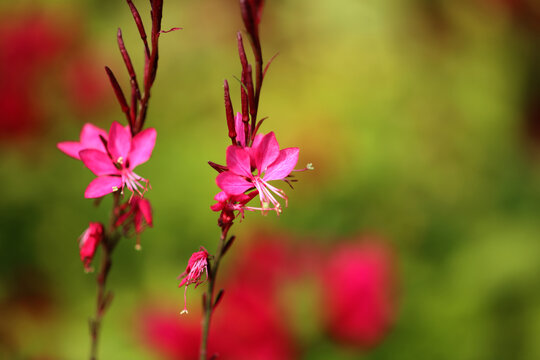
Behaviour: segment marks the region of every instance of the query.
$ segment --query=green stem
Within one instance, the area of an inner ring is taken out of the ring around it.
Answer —
[[[116,191],[114,194],[113,207],[111,213],[109,226],[102,241],[102,255],[101,259],[100,270],[97,276],[97,292],[96,313],[94,319],[90,319],[89,323],[91,339],[91,343],[90,360],[97,360],[98,345],[102,319],[108,306],[112,300],[112,293],[106,291],[106,283],[112,263],[112,253],[120,238],[119,234],[115,230],[115,224],[118,214],[118,207],[120,200],[120,194]]]
[[[204,303],[203,304],[204,308],[203,309],[204,312],[202,324],[202,330],[199,356],[199,360],[208,360],[207,353],[208,338],[212,314],[214,309],[215,301],[214,297],[215,291],[215,285],[220,262],[224,252],[223,252],[225,243],[230,225],[228,225],[222,229],[222,231],[215,260],[212,267],[209,267],[209,282]]]

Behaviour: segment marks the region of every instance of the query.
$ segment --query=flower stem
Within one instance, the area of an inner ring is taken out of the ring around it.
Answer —
[[[206,294],[203,298],[203,311],[202,330],[199,354],[199,360],[207,360],[207,349],[209,332],[211,319],[215,305],[215,301],[214,297],[215,291],[215,284],[220,262],[223,255],[225,254],[224,247],[228,232],[231,226],[232,225],[227,225],[222,228],[222,232],[216,254],[216,257],[211,267],[208,267],[209,277],[209,282]]]
[[[97,360],[98,344],[102,319],[106,311],[112,300],[112,292],[106,292],[106,283],[112,263],[112,253],[121,236],[115,230],[115,224],[118,214],[118,208],[120,201],[120,194],[116,191],[114,194],[113,206],[110,217],[110,223],[108,228],[102,241],[102,253],[100,269],[97,278],[97,290],[96,313],[94,318],[89,320],[89,324],[91,340],[91,345],[90,360]]]

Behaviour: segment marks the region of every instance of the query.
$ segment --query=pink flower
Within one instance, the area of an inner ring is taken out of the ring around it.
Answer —
[[[68,155],[78,158],[98,177],[91,182],[85,192],[85,198],[97,198],[118,190],[123,191],[125,186],[131,191],[142,196],[147,189],[148,181],[133,172],[135,167],[147,161],[150,157],[155,144],[156,132],[153,128],[147,129],[139,133],[132,138],[131,132],[128,126],[124,127],[117,122],[113,122],[108,135],[108,139],[104,137],[99,128],[84,126],[80,143],[70,142],[59,143],[58,147]],[[98,139],[102,144],[98,145]],[[139,182],[145,182],[144,186]]]
[[[104,235],[104,226],[100,223],[94,222],[90,222],[88,227],[79,238],[80,256],[85,268],[86,273],[92,270],[90,266],[97,247],[102,240]]]
[[[178,287],[185,286],[185,291],[184,295],[185,305],[183,310],[180,314],[187,313],[187,301],[186,297],[187,291],[187,287],[192,284],[195,284],[195,288],[208,279],[207,260],[209,255],[205,248],[201,246],[200,251],[193,253],[188,262],[185,272],[184,272],[178,276],[178,279],[183,278]],[[202,275],[206,269],[206,279],[202,280]]]
[[[80,151],[87,149],[95,149],[106,153],[107,151],[105,144],[108,138],[106,131],[87,122],[83,127],[80,134],[80,142],[75,142],[71,141],[61,142],[57,144],[58,149],[70,156],[76,159],[81,160],[79,155]]]
[[[152,227],[153,225],[152,209],[149,200],[134,195],[129,201],[121,205],[120,210],[120,214],[114,226],[124,225],[124,232],[127,234],[132,226],[137,236],[137,242],[135,246],[137,250],[141,250],[139,234],[143,232],[146,226]]]
[[[357,244],[344,244],[331,255],[322,277],[325,322],[333,337],[338,341],[364,348],[374,347],[384,339],[394,322],[396,309],[396,284],[395,261],[393,253],[389,247],[383,243],[371,241]]]
[[[284,191],[269,184],[268,181],[285,179],[293,170],[298,160],[299,148],[288,148],[280,150],[274,132],[268,134],[256,136],[251,147],[247,148],[232,145],[227,148],[226,158],[228,170],[219,174],[216,179],[217,185],[226,193],[231,196],[237,196],[252,188],[256,188],[260,196],[261,202],[261,208],[247,208],[251,210],[260,210],[264,213],[269,210],[274,210],[279,214],[281,210],[281,206],[274,194],[288,202]],[[252,173],[257,170],[256,174]]]
[[[243,220],[244,214],[244,209],[246,208],[246,204],[258,194],[258,191],[254,191],[247,194],[234,195],[230,195],[223,191],[222,191],[213,198],[218,202],[210,207],[214,211],[220,211],[222,212],[220,216],[219,221],[220,226],[232,223],[236,216],[233,212],[238,211]]]

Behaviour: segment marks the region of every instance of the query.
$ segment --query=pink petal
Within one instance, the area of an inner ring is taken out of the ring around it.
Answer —
[[[287,148],[280,151],[278,158],[268,167],[266,172],[264,176],[264,180],[266,181],[283,179],[289,175],[296,165],[298,160],[299,148]]]
[[[156,137],[157,134],[155,129],[150,128],[144,130],[133,137],[131,144],[131,149],[129,155],[129,166],[132,170],[137,166],[147,161],[151,157],[153,149],[155,145]]]
[[[234,145],[232,145],[227,148],[226,157],[227,165],[230,171],[236,174],[244,176],[251,177],[251,172],[250,157],[248,152],[243,148],[238,147]]]
[[[80,136],[80,142],[82,149],[97,149],[106,152],[106,149],[100,136],[107,140],[108,136],[105,130],[101,129],[90,123],[86,123],[83,127]]]
[[[131,149],[131,133],[128,127],[123,127],[119,122],[113,122],[110,129],[109,134],[108,145],[108,149],[114,161],[117,162],[121,158],[125,162],[129,153]]]
[[[210,207],[212,211],[221,211],[225,206],[225,204],[220,202],[217,203],[210,206]]]
[[[119,170],[114,166],[110,159],[108,155],[98,150],[94,149],[86,149],[79,152],[80,158],[87,167],[97,176],[106,175],[118,174]]]
[[[115,176],[100,176],[93,180],[88,186],[85,192],[85,198],[98,198],[113,192],[115,188],[120,189],[122,186],[122,181],[121,177]]]
[[[260,173],[265,172],[267,167],[274,162],[279,155],[279,145],[273,132],[270,132],[261,139],[258,145],[253,147],[254,153],[255,163],[260,175]]]
[[[216,180],[217,186],[230,195],[240,195],[245,191],[253,186],[253,184],[247,181],[241,176],[235,174],[230,171],[225,172],[221,173],[217,176]]]
[[[215,195],[214,200],[218,201],[219,202],[225,202],[229,199],[229,195],[226,192],[222,191]]]
[[[251,147],[245,149],[250,153],[251,166],[254,168],[256,167],[255,156],[255,151],[258,147],[263,137],[263,135],[261,134],[257,134],[253,140],[252,145]]]
[[[151,228],[153,219],[152,216],[152,211],[150,203],[147,199],[140,199],[139,202],[139,209],[142,214],[143,215],[146,222]]]
[[[236,115],[235,120],[235,129],[237,136],[236,138],[242,147],[246,147],[245,130],[244,124],[242,120],[242,115],[239,111]]]
[[[80,160],[79,153],[82,149],[81,143],[77,142],[67,141],[65,142],[60,142],[57,144],[57,148],[61,151],[70,156],[76,159]]]

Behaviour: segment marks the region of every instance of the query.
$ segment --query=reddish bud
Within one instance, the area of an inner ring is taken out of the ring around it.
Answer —
[[[226,116],[227,120],[227,124],[229,131],[229,137],[230,137],[233,144],[234,146],[237,133],[236,134],[233,108],[230,97],[229,86],[227,80],[225,80],[224,83],[224,97]]]

